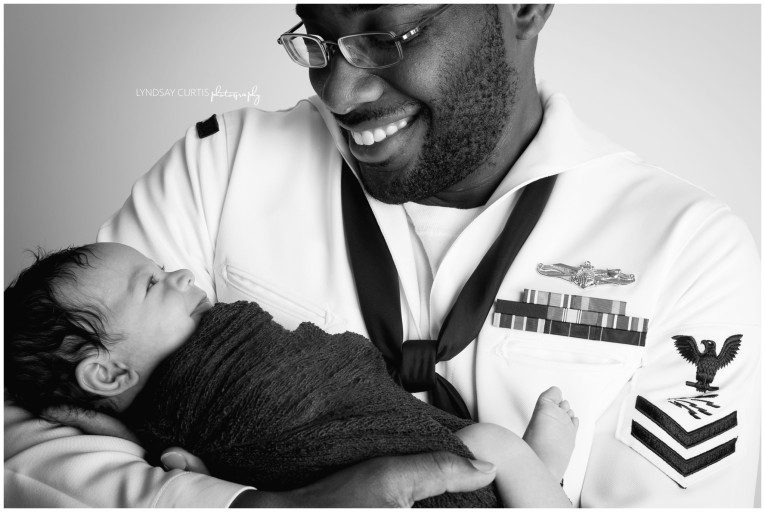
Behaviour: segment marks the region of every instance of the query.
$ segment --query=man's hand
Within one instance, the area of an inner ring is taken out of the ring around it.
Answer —
[[[307,487],[287,492],[246,491],[239,495],[231,506],[236,508],[333,507],[411,507],[416,501],[448,492],[463,492],[475,490],[490,484],[495,478],[496,468],[493,464],[482,461],[472,461],[447,452],[374,458],[333,474]],[[44,418],[77,428],[88,434],[109,435],[137,442],[136,437],[120,422],[107,414],[75,411],[65,408],[51,408],[42,413]],[[166,449],[161,458],[163,464],[168,470],[179,469],[210,474],[202,460],[179,447]]]
[[[495,478],[496,468],[493,464],[482,461],[471,461],[450,453],[434,453],[371,459],[338,472],[311,485],[294,491],[280,492],[245,491],[230,506],[247,508],[256,507],[332,507],[411,507],[415,501],[449,492],[463,492],[475,490],[490,484]]]

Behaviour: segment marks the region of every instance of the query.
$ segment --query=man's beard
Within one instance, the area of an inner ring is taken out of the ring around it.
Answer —
[[[483,35],[477,47],[470,51],[464,67],[449,73],[450,80],[440,87],[440,100],[433,103],[432,109],[423,105],[420,114],[428,129],[420,156],[410,171],[395,177],[384,172],[360,173],[365,188],[373,197],[383,202],[397,204],[431,197],[461,181],[479,168],[495,148],[508,123],[515,101],[518,84],[518,72],[507,63],[501,24],[496,6],[492,6],[493,16],[482,31]],[[370,164],[361,164],[362,168]]]

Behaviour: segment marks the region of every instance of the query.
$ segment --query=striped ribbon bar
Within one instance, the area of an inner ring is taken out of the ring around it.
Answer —
[[[513,315],[539,318],[618,329],[643,332],[647,332],[648,326],[648,319],[590,311],[557,307],[530,303],[510,301],[497,299],[495,305],[495,312],[507,315]]]
[[[646,332],[641,332],[617,329],[545,319],[514,315],[507,315],[500,313],[494,313],[493,324],[496,327],[508,328],[523,331],[557,335],[599,341],[618,343],[639,346],[645,346]]]
[[[555,293],[528,289],[524,289],[522,297],[522,301],[526,303],[551,306],[563,308],[583,310],[616,315],[626,315],[626,302],[599,298]]]

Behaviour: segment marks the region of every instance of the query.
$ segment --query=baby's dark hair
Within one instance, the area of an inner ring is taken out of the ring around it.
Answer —
[[[113,341],[104,329],[103,315],[95,304],[86,304],[76,298],[61,296],[61,285],[77,282],[77,270],[92,267],[89,258],[95,257],[88,245],[47,253],[40,249],[34,254],[35,262],[20,273],[16,280],[5,290],[5,387],[15,402],[36,414],[51,406],[71,406],[91,410],[110,410],[102,397],[84,390],[78,384],[75,373],[78,363],[94,352],[104,350],[108,342]]]

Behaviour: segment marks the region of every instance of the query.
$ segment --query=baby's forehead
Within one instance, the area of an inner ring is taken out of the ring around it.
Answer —
[[[102,261],[94,258],[91,258],[85,266],[78,266],[72,269],[72,273],[74,284],[79,287],[86,286],[99,281],[103,278],[103,274],[106,270],[106,268]]]
[[[104,264],[113,267],[117,266],[130,267],[151,263],[152,260],[141,252],[129,246],[123,244],[110,242],[104,243],[97,243],[90,246],[91,250],[98,260]]]
[[[129,277],[127,267],[113,264],[112,258],[108,255],[101,255],[95,252],[85,265],[74,266],[69,273],[70,278],[62,279],[57,286],[59,292],[77,301],[94,302],[101,304],[108,304],[127,284]]]
[[[110,266],[110,260],[112,259],[109,254],[100,250],[95,246],[91,246],[93,247],[89,252],[88,256],[82,264],[74,265],[69,269],[75,283],[79,286],[95,280],[96,281],[103,279],[103,274],[107,271]]]
[[[98,243],[88,247],[90,254],[85,265],[71,269],[73,278],[62,284],[65,293],[73,293],[83,300],[93,301],[105,305],[108,309],[116,307],[133,293],[136,282],[140,280],[142,275],[148,273],[156,265],[151,260],[135,249],[121,244],[113,243]]]
[[[57,287],[63,289],[72,289],[70,288],[83,289],[92,286],[102,281],[105,268],[102,262],[95,258],[91,257],[84,265],[73,265],[68,271],[63,278],[56,283]]]
[[[98,311],[101,316],[110,310],[109,305],[109,290],[99,284],[103,283],[98,277],[96,269],[90,266],[78,267],[74,268],[65,276],[52,283],[54,294],[61,303],[68,309],[73,308],[78,310],[93,311]]]

